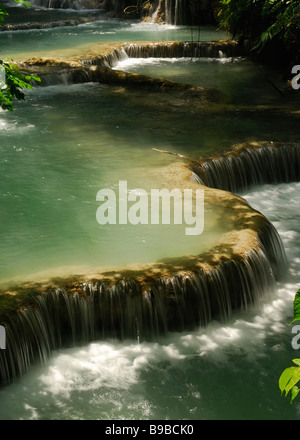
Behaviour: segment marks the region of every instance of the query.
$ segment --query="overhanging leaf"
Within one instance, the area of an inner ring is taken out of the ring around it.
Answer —
[[[293,401],[297,396],[300,390],[297,386],[294,386],[291,390],[291,396],[290,403],[294,402]]]
[[[279,380],[279,387],[281,391],[281,395],[282,394],[293,375],[293,367],[288,367],[290,368],[287,368],[282,372],[280,377]]]
[[[285,396],[288,396],[287,395],[292,388],[300,381],[300,367],[289,367],[283,371],[279,379],[279,387],[282,394],[284,390],[285,392]]]
[[[299,288],[295,296],[293,306],[294,315],[294,319],[292,320],[290,324],[291,324],[296,321],[300,321],[300,290]]]

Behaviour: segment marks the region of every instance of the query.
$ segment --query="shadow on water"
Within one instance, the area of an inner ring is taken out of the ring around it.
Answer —
[[[172,96],[167,97],[163,94],[152,93],[146,90],[142,91],[116,87],[86,86],[70,86],[69,91],[62,88],[56,88],[57,94],[49,101],[53,100],[53,107],[45,109],[48,122],[54,124],[64,118],[64,125],[59,123],[56,127],[57,137],[61,139],[82,136],[81,142],[84,143],[84,133],[88,132],[90,137],[94,137],[94,143],[101,143],[101,139],[96,135],[103,130],[116,138],[112,142],[124,141],[138,150],[160,145],[162,149],[171,145],[175,152],[191,155],[195,160],[200,158],[222,153],[231,148],[233,144],[245,142],[259,139],[285,142],[287,133],[290,141],[299,141],[299,115],[294,109],[294,104],[290,110],[286,100],[282,98],[282,108],[264,108],[264,106],[243,106],[239,108],[226,109],[221,105],[213,110],[197,108],[197,102],[194,108],[189,102]],[[32,110],[39,101],[43,101],[43,91],[39,98],[37,89],[32,102]],[[58,100],[64,102],[59,110],[57,107]],[[66,108],[69,117],[65,117]],[[93,112],[89,111],[93,107]]]
[[[228,329],[229,345],[222,348],[211,335],[228,331],[218,324],[212,327],[212,334],[199,332],[182,335],[171,334],[169,341],[158,338],[158,342],[141,344],[141,355],[134,355],[137,344],[112,344],[115,355],[109,364],[102,356],[105,349],[102,343],[94,360],[86,369],[89,348],[81,346],[79,356],[76,349],[62,354],[62,370],[52,364],[36,374],[35,369],[27,375],[25,384],[21,381],[0,392],[4,398],[3,413],[8,412],[9,417],[24,418],[30,413],[32,418],[92,418],[134,417],[159,419],[163,417],[173,419],[258,419],[299,418],[298,405],[283,410],[285,401],[278,403],[277,377],[286,365],[285,360],[290,351],[284,348],[290,344],[290,335],[279,333],[275,318],[265,333],[253,314],[253,321],[244,325],[249,335],[244,344],[234,344],[234,338]],[[88,179],[97,174],[98,161],[104,162],[108,171],[114,170],[118,176],[128,164],[128,156],[142,165],[147,159],[156,165],[169,160],[149,151],[154,146],[164,148],[171,146],[172,151],[190,155],[196,159],[228,150],[233,144],[263,137],[274,141],[299,140],[299,114],[286,108],[270,109],[246,106],[209,112],[195,108],[174,98],[162,101],[149,92],[87,85],[78,86],[51,88],[56,92],[44,101],[46,91],[35,90],[27,101],[17,106],[15,115],[3,117],[7,121],[18,124],[17,117],[37,125],[43,120],[43,130],[28,136],[24,145],[24,133],[20,132],[10,146],[20,148],[31,145],[37,151],[45,147],[47,159],[56,160],[57,186],[61,184],[60,177],[72,173],[73,166],[59,153],[65,148],[69,148],[76,167],[79,192],[85,173]],[[236,213],[248,209],[237,200],[230,208],[229,222],[237,230],[240,225]],[[209,341],[210,336],[215,352],[211,357],[199,348],[199,341]],[[180,285],[173,279],[166,289],[173,299]],[[155,272],[150,269],[140,273],[146,280],[155,278]],[[248,229],[255,230],[255,219],[251,217],[245,222]],[[229,252],[229,260],[234,253],[232,245],[218,250]],[[121,296],[117,294],[115,308],[121,310]],[[240,313],[233,318],[239,323],[246,317]],[[178,313],[182,315],[184,304],[175,305]],[[85,319],[89,317],[89,309],[83,306]],[[83,149],[94,153],[86,159]],[[116,146],[120,147],[117,156],[111,152]],[[136,331],[135,321],[131,320],[131,331]],[[175,266],[166,263],[166,272]],[[136,312],[140,312],[139,304],[134,304]],[[233,321],[227,321],[228,327],[233,326]],[[50,139],[50,133],[55,133],[55,139]],[[75,283],[73,277],[65,283]],[[90,169],[91,156],[95,163]],[[46,158],[40,155],[41,165]],[[33,292],[31,285],[25,292]],[[96,188],[94,177],[90,182]],[[175,325],[181,326],[180,317]],[[130,308],[125,311],[132,317]],[[10,392],[20,386],[15,394]],[[191,266],[196,262],[190,257]],[[42,310],[45,303],[39,303]],[[87,132],[90,139],[86,143]],[[108,302],[114,301],[110,295]],[[107,322],[111,319],[107,312]],[[253,333],[256,337],[251,341]]]

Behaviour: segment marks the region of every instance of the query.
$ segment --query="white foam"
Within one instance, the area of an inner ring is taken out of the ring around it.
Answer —
[[[132,57],[119,61],[117,65],[112,68],[116,69],[120,69],[125,70],[135,69],[139,67],[150,66],[157,66],[158,70],[161,65],[166,64],[181,64],[185,66],[190,63],[210,63],[214,62],[222,64],[235,62],[239,62],[242,58],[238,57],[233,60],[231,57],[214,58],[204,57],[199,58],[177,57],[157,57],[137,58]],[[159,69],[157,72],[158,76],[160,74]]]
[[[120,30],[125,31],[138,31],[136,32],[144,31],[156,33],[157,31],[161,31],[176,30],[180,29],[180,26],[162,23],[142,22],[131,23],[130,27],[125,27]]]
[[[13,121],[7,120],[9,119],[0,118],[0,130],[5,131],[12,131],[16,132],[18,131],[22,132],[36,128],[34,124],[22,124],[12,120]]]
[[[209,362],[210,368],[232,369],[232,359],[242,359],[249,363],[249,369],[270,357],[269,369],[286,349],[283,338],[291,319],[292,304],[300,276],[300,267],[294,268],[297,277],[295,283],[293,276],[286,282],[279,283],[278,292],[274,292],[273,298],[265,303],[244,312],[237,312],[227,323],[212,322],[204,329],[199,329],[192,332],[172,333],[160,338],[155,342],[126,341],[122,342],[96,342],[84,347],[65,350],[53,357],[44,368],[33,371],[20,381],[20,385],[14,384],[6,390],[0,390],[1,399],[6,402],[6,408],[1,411],[9,411],[10,401],[7,392],[14,394],[16,401],[11,404],[14,411],[19,402],[25,401],[26,407],[17,410],[23,417],[35,419],[42,416],[46,405],[63,411],[60,417],[77,418],[91,416],[93,407],[100,411],[95,416],[103,419],[124,417],[149,418],[155,414],[155,406],[144,387],[144,376],[149,373],[154,383],[146,385],[159,389],[169,377],[166,371],[179,372],[184,377],[186,369],[193,368],[191,362],[198,359],[197,366],[203,361]],[[292,184],[293,190],[284,191],[289,187],[280,186],[274,192],[274,187],[251,193],[251,200],[258,208],[271,207],[270,198],[276,199],[280,204],[280,208],[291,220],[296,208],[289,203],[289,196],[297,197],[300,184]],[[207,378],[207,371],[202,377],[199,369],[198,389],[190,383],[189,398],[195,406],[189,410],[197,412],[194,399],[201,400],[201,412],[205,407],[203,392]],[[298,253],[300,236],[299,222],[295,222],[293,236],[294,247],[290,248],[288,256],[292,257]],[[255,366],[255,376],[265,377],[269,374],[262,367]],[[278,221],[282,231],[289,230],[290,224],[284,219]],[[257,384],[257,378],[253,377],[252,381]],[[237,372],[243,368],[236,365]],[[290,235],[283,240],[290,241]],[[172,400],[177,398],[172,393]],[[188,388],[189,384],[183,385]]]

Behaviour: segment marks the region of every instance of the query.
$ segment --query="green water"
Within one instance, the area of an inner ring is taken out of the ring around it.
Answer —
[[[282,86],[280,83],[280,76],[275,69],[257,64],[246,58],[239,57],[233,58],[220,57],[220,58],[144,58],[132,58],[119,62],[115,68],[129,72],[138,73],[155,77],[163,77],[178,82],[191,84],[207,88],[215,88],[227,94],[235,104],[244,105],[275,105],[277,104],[282,105],[285,101],[278,91],[274,87],[278,86],[279,91]]]
[[[260,139],[278,140],[283,134],[283,130],[290,123],[290,137],[296,136],[297,128],[292,117],[288,122],[278,115],[254,115],[242,112],[194,115],[188,111],[148,105],[143,106],[147,100],[145,93],[119,93],[118,89],[112,89],[93,84],[37,88],[28,94],[25,101],[17,104],[14,113],[0,112],[1,134],[1,157],[0,161],[1,179],[1,280],[33,278],[40,272],[46,272],[50,274],[78,272],[119,264],[152,262],[162,258],[193,254],[206,250],[219,239],[226,226],[220,219],[217,211],[212,213],[206,204],[204,234],[196,237],[185,235],[185,224],[168,226],[164,225],[99,225],[96,220],[96,211],[100,204],[96,200],[96,194],[100,189],[111,188],[118,194],[118,182],[125,179],[129,189],[142,188],[149,192],[153,188],[160,188],[165,181],[164,168],[177,161],[173,156],[153,152],[153,148],[186,154],[195,159],[226,150],[235,142]]]
[[[292,348],[292,328],[289,324],[292,318],[292,302],[299,283],[299,247],[300,243],[299,224],[299,183],[295,184],[266,185],[245,195],[247,199],[254,207],[267,215],[281,235],[291,265],[287,280],[278,284],[278,291],[259,305],[237,313],[225,323],[213,322],[204,329],[165,335],[152,342],[128,340],[124,341],[97,341],[89,345],[55,352],[52,358],[42,366],[34,368],[20,380],[10,386],[0,390],[0,419],[63,420],[177,420],[185,422],[199,420],[300,420],[300,406],[297,398],[291,406],[289,400],[280,395],[278,379],[283,369],[291,365],[291,360],[299,357],[299,351]]]
[[[58,273],[95,268],[117,264],[153,262],[161,258],[179,256],[207,249],[220,235],[224,228],[217,225],[219,214],[212,214],[207,210],[205,222],[205,234],[195,237],[185,235],[185,225],[118,225],[99,225],[96,220],[96,213],[100,203],[96,201],[97,192],[104,188],[111,188],[118,194],[119,181],[126,181],[129,189],[159,189],[165,180],[162,167],[170,165],[175,161],[174,157],[153,152],[152,147],[164,149],[169,142],[163,141],[164,125],[155,125],[160,116],[149,109],[141,112],[123,96],[97,85],[87,84],[80,86],[38,88],[28,94],[25,102],[17,104],[14,113],[0,112],[0,122],[2,127],[0,168],[1,172],[1,275],[2,281],[12,278],[34,277],[40,272]],[[176,137],[176,131],[171,136]]]
[[[264,109],[253,106],[274,103],[285,108],[286,104],[268,84],[264,90],[259,72],[255,72],[248,62],[224,63],[199,61],[185,64],[178,60],[172,66],[156,65],[154,73],[175,78],[203,85],[217,85],[235,98],[243,96],[238,105],[229,110],[195,113],[193,108],[184,109],[154,101],[151,94],[134,91],[123,94],[121,89],[92,84],[38,88],[27,94],[25,102],[17,102],[14,113],[0,112],[1,139],[0,144],[0,275],[2,282],[12,278],[34,278],[38,272],[66,273],[77,268],[86,269],[127,262],[141,262],[185,252],[193,252],[214,242],[221,231],[216,213],[207,212],[206,233],[196,242],[172,227],[162,228],[108,226],[101,229],[96,221],[96,192],[103,187],[116,189],[119,180],[126,180],[130,188],[150,188],[161,186],[165,177],[162,168],[174,163],[175,157],[154,152],[153,147],[185,154],[197,158],[226,151],[235,143],[253,140],[299,140],[299,121],[296,115],[284,110]],[[36,366],[20,380],[0,390],[0,419],[107,419],[215,420],[220,419],[299,419],[299,402],[292,406],[280,394],[277,383],[280,373],[299,354],[291,348],[291,313],[294,294],[299,286],[299,185],[265,186],[246,196],[250,203],[268,216],[280,233],[291,264],[288,279],[280,283],[278,292],[258,306],[237,314],[227,323],[212,322],[206,329],[166,335],[151,343],[144,341],[98,341],[87,346],[56,352],[44,366]],[[99,34],[100,28],[86,26],[54,31],[4,33],[0,35],[1,49],[11,40],[8,52],[32,51],[75,44],[100,38],[122,39],[128,29],[128,39],[161,37],[155,27],[143,28],[143,34],[132,32],[143,25],[105,22],[112,34]],[[180,39],[188,30],[159,28],[166,38]],[[86,30],[81,37],[74,34]],[[64,38],[70,32],[70,41]]]
[[[0,33],[0,42],[1,56],[16,59],[24,52],[33,57],[36,53],[44,57],[48,51],[66,50],[66,55],[71,48],[78,46],[96,43],[115,42],[152,41],[197,41],[199,29],[181,26],[164,25],[134,21],[123,21],[105,18],[98,12],[63,10],[42,10],[34,7],[29,9],[19,8],[8,8],[12,18],[8,19],[7,24],[11,20],[13,24],[37,21],[57,22],[71,19],[91,17],[99,20],[75,26],[71,26],[29,30],[7,31]],[[224,31],[217,31],[213,26],[204,26],[201,30],[201,40],[210,41],[230,38]]]

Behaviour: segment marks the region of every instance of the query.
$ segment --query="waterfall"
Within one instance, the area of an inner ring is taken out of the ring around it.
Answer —
[[[184,42],[132,44],[128,44],[123,46],[116,44],[116,48],[104,55],[95,55],[87,57],[80,57],[78,60],[70,61],[52,58],[33,58],[24,62],[20,63],[20,67],[29,74],[36,74],[42,79],[41,83],[33,84],[44,86],[63,84],[72,84],[90,82],[98,82],[106,84],[131,84],[150,87],[161,87],[163,82],[165,88],[173,88],[177,86],[181,88],[187,86],[186,89],[193,87],[191,86],[173,82],[165,79],[161,80],[136,74],[122,73],[118,76],[111,68],[116,67],[120,61],[130,58],[146,58],[153,57],[158,58],[209,57],[214,58],[226,55],[227,57],[238,56],[242,54],[240,46],[234,41],[227,42]],[[218,101],[224,99],[224,95],[220,93],[212,93],[211,98]]]
[[[171,12],[172,0],[165,0],[165,20],[167,24],[171,24],[172,22],[172,16]]]
[[[158,18],[161,13],[162,9],[162,2],[165,0],[158,0],[158,4],[155,8],[155,5],[153,5],[151,6],[149,15],[151,18],[151,22],[154,23],[158,22],[159,20]]]
[[[112,12],[114,16],[132,18],[143,17],[154,22],[163,22],[174,25],[199,25],[202,18],[203,23],[207,23],[216,24],[213,18],[213,7],[208,1],[200,0],[192,3],[191,0],[151,0],[145,7],[144,2],[140,2],[129,0],[31,0],[33,5],[41,6],[46,8],[83,10],[84,9],[99,9],[104,10],[110,13]],[[127,6],[134,12],[124,15],[124,10]]]
[[[125,45],[123,47],[114,49],[111,53],[103,56],[88,58],[81,57],[80,62],[84,65],[96,65],[110,67],[115,67],[119,61],[129,58],[177,58],[206,57],[210,58],[231,57],[243,56],[245,54],[243,48],[238,45],[235,41],[229,41],[227,42],[181,42],[159,43],[154,43],[138,44],[134,43]]]
[[[9,383],[27,372],[32,364],[43,364],[54,350],[64,347],[79,346],[93,341],[108,338],[147,340],[154,340],[159,335],[168,331],[180,331],[205,325],[212,320],[227,320],[235,310],[245,309],[251,304],[255,304],[269,292],[276,288],[276,276],[271,269],[269,256],[276,259],[276,265],[282,265],[285,260],[285,256],[275,229],[267,227],[262,233],[263,242],[258,250],[249,251],[245,257],[224,261],[214,268],[180,276],[172,276],[155,280],[145,288],[136,280],[121,281],[113,285],[108,285],[102,282],[84,283],[74,293],[65,289],[50,289],[43,293],[32,297],[30,305],[8,316],[5,323],[6,335],[6,350],[0,350],[0,380],[2,384]]]
[[[163,21],[168,24],[175,25],[200,25],[201,23],[206,24],[216,24],[216,21],[214,17],[214,6],[211,2],[204,0],[151,0],[151,7],[149,11],[149,15],[151,18],[152,22],[161,22]]]
[[[201,57],[212,58],[229,57],[240,56],[244,54],[243,49],[238,46],[235,42],[228,42],[224,43],[220,42],[176,42],[172,43],[157,43],[144,45],[132,44],[123,47],[129,58],[146,58],[150,57],[161,58],[166,58]]]
[[[91,65],[95,65],[113,68],[114,67],[116,67],[119,62],[125,60],[129,58],[128,51],[126,50],[127,46],[123,47],[119,48],[121,49],[115,49],[111,52],[108,54],[102,56],[96,57],[94,57],[90,59],[85,59],[81,58],[80,60],[81,64],[90,66]]]
[[[150,9],[151,20],[153,23],[158,22],[164,22],[168,24],[172,24],[176,25],[183,21],[180,13],[181,0],[157,0],[152,6],[151,11]]]
[[[198,181],[210,187],[221,189],[237,193],[244,192],[254,186],[266,183],[284,183],[298,181],[300,180],[300,144],[295,144],[279,145],[271,143],[262,143],[257,145],[253,144],[236,150],[227,154],[201,162],[197,165],[193,166],[193,172],[199,177]]]
[[[175,0],[175,5],[174,20],[174,24],[177,25],[178,23],[178,19],[179,19],[178,15],[179,11],[179,0]]]
[[[37,58],[26,61],[20,64],[23,70],[39,75],[42,80],[41,85],[69,84],[108,80],[110,75],[113,80],[113,72],[105,73],[105,79],[100,71],[96,71],[92,66],[98,66],[101,68],[113,68],[117,66],[120,61],[130,58],[147,58],[152,57],[159,58],[208,57],[212,58],[225,57],[240,56],[243,52],[238,44],[233,41],[228,42],[182,42],[137,44],[133,43],[115,48],[110,52],[104,55],[95,55],[91,57],[82,57],[77,61],[71,62],[63,61],[58,59],[54,60],[50,58],[49,61]],[[154,80],[151,85],[154,86]],[[137,78],[137,73],[134,77]]]
[[[11,382],[28,371],[31,365],[44,363],[55,350],[60,348],[84,345],[92,341],[113,338],[122,340],[129,338],[139,341],[154,340],[160,335],[167,332],[193,329],[198,326],[204,327],[213,320],[225,321],[229,319],[235,311],[239,311],[259,302],[276,290],[277,282],[286,273],[287,263],[284,249],[279,236],[274,226],[262,216],[257,231],[255,247],[251,247],[241,255],[234,253],[231,258],[220,258],[217,263],[185,272],[184,263],[182,271],[161,275],[158,271],[156,276],[142,278],[133,276],[129,279],[110,280],[106,281],[95,279],[89,283],[76,281],[63,288],[45,287],[38,293],[33,286],[29,304],[22,307],[1,317],[1,323],[6,329],[6,350],[0,350],[0,383],[5,384]],[[194,166],[193,179],[200,182],[203,176],[209,180],[209,176],[220,173],[220,181],[234,181],[235,188],[241,185],[245,188],[247,182],[261,183],[262,177],[259,171],[264,170],[268,178],[289,180],[299,179],[299,146],[280,145],[271,147],[264,145],[260,149],[257,145],[251,149],[239,147],[234,154],[224,156],[233,159],[221,167],[203,168],[204,163],[210,164],[213,160]],[[246,159],[235,162],[240,169],[237,180],[232,163],[243,153]],[[219,247],[217,246],[209,251],[209,256],[218,255]],[[233,171],[233,178],[229,179],[229,173]],[[166,266],[177,265],[171,261]],[[27,284],[26,292],[30,291]],[[274,162],[269,158],[276,158]]]

